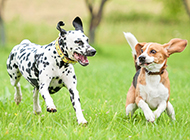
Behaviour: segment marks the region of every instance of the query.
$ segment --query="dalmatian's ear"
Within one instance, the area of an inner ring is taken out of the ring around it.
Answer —
[[[63,35],[64,37],[64,34],[68,33],[63,29],[60,27],[66,25],[62,22],[64,21],[59,21],[56,28],[60,31],[62,37]]]
[[[80,31],[84,32],[83,29],[83,25],[81,19],[78,17],[76,17],[73,21],[73,25],[76,31],[77,30],[82,30]]]

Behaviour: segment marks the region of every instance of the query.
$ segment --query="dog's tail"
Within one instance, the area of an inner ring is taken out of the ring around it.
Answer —
[[[140,68],[141,67],[137,65],[136,61],[137,57],[137,53],[136,52],[135,47],[138,42],[136,38],[132,33],[128,32],[127,33],[123,32],[126,39],[132,50],[132,54],[134,59],[136,71],[138,71]]]
[[[23,39],[25,40],[21,40],[23,41],[19,44],[24,44],[24,43],[28,44],[32,43],[27,39]]]
[[[126,39],[132,50],[133,57],[135,54],[136,56],[136,52],[135,47],[138,42],[134,35],[132,33],[128,32],[127,33],[123,32]]]

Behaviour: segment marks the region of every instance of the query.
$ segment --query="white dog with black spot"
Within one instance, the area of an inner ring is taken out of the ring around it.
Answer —
[[[73,65],[78,62],[83,66],[90,64],[86,56],[94,56],[96,52],[94,48],[89,45],[88,39],[83,32],[83,27],[81,19],[77,16],[73,21],[73,25],[76,29],[72,31],[66,31],[60,27],[65,25],[61,20],[57,25],[57,29],[61,32],[60,33],[59,37],[54,41],[47,45],[43,45],[43,46],[32,43],[28,40],[23,40],[20,44],[15,46],[12,50],[8,58],[7,63],[7,70],[9,74],[11,82],[15,89],[15,93],[14,98],[17,105],[21,102],[22,95],[19,81],[22,76],[30,83],[34,86],[33,103],[34,103],[33,108],[35,114],[41,113],[41,108],[39,104],[39,97],[38,93],[40,92],[46,103],[48,113],[49,112],[56,112],[57,110],[52,98],[51,98],[50,94],[54,93],[58,91],[63,87],[65,87],[69,90],[70,94],[70,98],[74,109],[76,113],[77,120],[79,124],[86,124],[87,122],[83,115],[81,107],[80,100],[78,92],[76,88],[77,82],[74,70]]]

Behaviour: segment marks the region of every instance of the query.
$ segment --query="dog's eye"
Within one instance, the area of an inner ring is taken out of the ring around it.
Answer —
[[[83,45],[83,42],[81,40],[77,43],[80,45]]]
[[[75,43],[79,45],[83,45],[84,43],[80,40],[75,40]]]
[[[141,53],[143,53],[143,50],[141,48]]]
[[[155,50],[151,50],[150,53],[154,54],[157,53]]]

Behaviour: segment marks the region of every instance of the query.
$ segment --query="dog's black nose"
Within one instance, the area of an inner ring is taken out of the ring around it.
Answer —
[[[92,50],[88,50],[88,56],[94,56],[96,54],[96,50],[94,49],[90,49]]]
[[[146,57],[144,56],[139,56],[139,62],[141,63],[145,63],[145,61]]]

